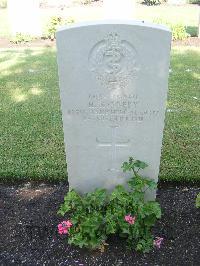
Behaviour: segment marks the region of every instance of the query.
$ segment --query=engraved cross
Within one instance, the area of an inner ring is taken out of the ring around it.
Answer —
[[[111,167],[107,170],[114,172],[119,172],[119,168],[118,170],[116,166],[115,167],[116,163],[117,153],[117,148],[120,147],[128,147],[128,143],[131,141],[129,139],[125,141],[118,141],[118,143],[116,139],[117,135],[117,130],[118,126],[111,126],[111,142],[106,142],[102,141],[97,138],[96,139],[96,140],[98,147],[111,147]]]

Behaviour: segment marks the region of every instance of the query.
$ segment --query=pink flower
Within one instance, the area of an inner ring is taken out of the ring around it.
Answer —
[[[68,221],[63,221],[62,223],[58,224],[58,233],[61,234],[67,234],[68,233],[68,229],[72,226],[72,224],[70,220],[66,220]]]
[[[136,217],[135,216],[133,217],[129,214],[130,215],[126,215],[124,219],[126,219],[124,220],[130,224],[134,224],[135,222]]]
[[[153,243],[155,247],[160,248],[161,244],[163,240],[164,239],[160,237],[156,237],[156,238]]]
[[[66,223],[67,228],[69,228],[73,225],[70,220],[67,220]]]

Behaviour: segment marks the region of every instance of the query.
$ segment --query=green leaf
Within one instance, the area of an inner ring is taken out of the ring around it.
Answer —
[[[196,207],[199,208],[200,208],[200,192],[197,196],[196,201]]]
[[[152,237],[147,238],[149,239],[143,239],[139,240],[136,246],[136,250],[139,251],[145,252],[149,252],[153,246],[153,242]]]
[[[123,169],[123,172],[130,171],[131,170],[131,166],[128,162],[124,162],[121,168]]]
[[[161,211],[159,203],[152,201],[146,202],[144,198],[146,188],[155,188],[155,182],[138,174],[139,168],[143,169],[148,165],[145,163],[130,157],[128,162],[124,162],[122,166],[123,170],[132,172],[133,176],[128,182],[129,187],[122,185],[117,185],[111,193],[108,193],[106,189],[98,188],[91,192],[81,195],[74,190],[68,192],[64,199],[64,203],[60,207],[58,213],[64,215],[68,212],[70,212],[70,219],[73,223],[68,236],[70,243],[80,247],[85,247],[90,249],[101,248],[109,235],[117,233],[120,237],[125,237],[128,245],[144,252],[148,251],[152,245],[151,227],[155,224],[156,219],[161,217]],[[124,219],[124,217],[129,214],[136,217],[136,222],[132,225],[127,223]]]
[[[143,212],[145,215],[145,216],[154,214],[157,219],[161,218],[161,211],[160,204],[158,202],[152,201],[148,201],[150,202],[146,202],[143,208]]]
[[[150,188],[148,189],[156,189],[157,187],[157,185],[155,181],[147,178],[145,178],[146,182],[145,180],[146,185]]]
[[[65,203],[63,203],[60,207],[60,208],[57,213],[57,214],[61,214],[59,215],[63,216],[68,212],[72,209],[71,208],[70,205],[69,205]]]
[[[146,163],[139,160],[137,160],[134,162],[134,166],[141,169],[144,169],[149,165],[147,164]]]
[[[129,234],[130,232],[129,228],[122,228],[122,233],[125,234]]]

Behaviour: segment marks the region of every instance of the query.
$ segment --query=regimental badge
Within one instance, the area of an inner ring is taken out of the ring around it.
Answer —
[[[132,44],[125,40],[121,40],[120,36],[116,33],[109,33],[105,38],[105,39],[95,44],[91,51],[89,55],[89,68],[95,76],[101,85],[111,90],[118,89],[123,89],[127,87],[131,84],[133,84],[134,80],[137,78],[137,74],[140,68],[139,65],[137,52],[135,48],[134,48]]]

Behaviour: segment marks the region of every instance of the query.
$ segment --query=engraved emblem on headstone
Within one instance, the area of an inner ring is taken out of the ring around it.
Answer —
[[[105,39],[95,44],[91,51],[89,55],[89,68],[101,84],[103,86],[111,90],[114,89],[122,89],[128,87],[128,85],[132,83],[137,76],[137,72],[139,71],[139,66],[137,52],[133,45],[127,41],[121,39],[117,33],[109,33],[105,38]]]
[[[111,141],[106,142],[101,140],[102,139],[96,138],[96,140],[98,147],[110,147],[111,149],[111,165],[109,169],[107,170],[110,171],[114,172],[118,172],[121,171],[117,168],[119,168],[116,164],[117,152],[117,148],[124,147],[128,147],[128,145],[130,142],[130,140],[129,139],[121,141],[117,141],[117,130],[118,126],[110,126],[111,130]]]
[[[120,21],[96,21],[88,23],[80,23],[70,26],[60,28],[56,36],[58,51],[59,82],[60,86],[61,103],[66,152],[68,177],[70,189],[74,189],[81,193],[93,192],[96,188],[105,188],[111,191],[119,184],[125,185],[132,174],[123,172],[120,165],[131,156],[148,163],[149,167],[141,173],[157,182],[158,177],[165,111],[165,104],[167,96],[167,83],[171,37],[170,31],[163,26],[159,26],[132,20]],[[155,191],[145,191],[146,199],[152,200],[157,195]]]

